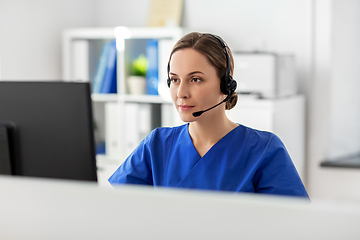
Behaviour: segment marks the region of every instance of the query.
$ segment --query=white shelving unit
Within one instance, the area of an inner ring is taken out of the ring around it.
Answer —
[[[87,28],[69,29],[64,31],[62,37],[63,70],[62,74],[65,81],[91,81],[97,66],[97,62],[100,55],[100,50],[102,45],[102,41],[116,39],[117,55],[117,94],[93,94],[92,97],[94,109],[94,116],[99,126],[100,131],[99,135],[110,141],[106,133],[112,136],[111,143],[105,143],[110,147],[117,149],[111,153],[97,157],[98,165],[102,171],[99,175],[99,183],[104,182],[102,178],[107,178],[106,174],[110,172],[109,167],[114,168],[119,165],[140,141],[142,137],[129,136],[129,129],[136,127],[146,129],[145,125],[149,126],[146,122],[139,123],[139,119],[144,119],[144,114],[141,116],[133,116],[126,110],[131,106],[135,108],[131,112],[141,112],[144,106],[151,107],[151,114],[157,115],[154,117],[161,118],[161,126],[172,126],[179,122],[178,116],[173,108],[166,84],[167,74],[167,63],[170,52],[177,40],[181,38],[182,34],[181,28],[130,28],[121,26],[113,28]],[[159,70],[159,95],[131,95],[127,93],[127,87],[126,82],[128,71],[126,68],[132,51],[145,51],[137,47],[133,42],[144,42],[148,39],[155,39],[159,40]],[[109,109],[116,110],[110,114],[106,113]],[[145,113],[149,114],[149,109],[145,109]],[[133,142],[129,146],[129,140]]]

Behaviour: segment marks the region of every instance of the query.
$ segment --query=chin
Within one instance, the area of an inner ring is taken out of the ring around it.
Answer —
[[[197,119],[196,118],[192,116],[193,117],[185,117],[187,118],[180,117],[180,119],[184,122],[188,123],[193,122]]]
[[[183,114],[185,113],[179,113],[179,116],[182,121],[187,123],[192,122],[194,122],[196,119],[197,118],[193,116],[192,113],[188,114],[190,113]]]

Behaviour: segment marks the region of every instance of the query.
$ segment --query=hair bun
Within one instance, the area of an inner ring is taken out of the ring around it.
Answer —
[[[227,102],[226,100],[226,108],[224,109],[228,110],[232,109],[236,104],[238,99],[238,96],[236,92],[235,91]]]

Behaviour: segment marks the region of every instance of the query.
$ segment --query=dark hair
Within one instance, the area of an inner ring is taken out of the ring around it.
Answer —
[[[175,45],[172,50],[170,55],[169,62],[170,63],[171,58],[174,53],[179,50],[187,48],[191,48],[204,55],[215,68],[218,76],[221,80],[226,72],[227,63],[226,58],[226,54],[225,50],[218,39],[211,34],[205,34],[196,32],[192,32],[182,37]],[[226,103],[226,109],[228,110],[232,108],[236,105],[238,97],[235,91],[230,98]],[[234,62],[232,54],[230,49],[226,43],[226,47],[230,57],[230,75],[233,75],[234,66]],[[220,82],[219,85],[220,88]]]

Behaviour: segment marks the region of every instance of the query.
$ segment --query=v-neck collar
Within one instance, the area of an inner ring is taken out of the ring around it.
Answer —
[[[211,147],[205,154],[201,157],[196,148],[194,145],[194,144],[190,135],[189,128],[189,123],[184,127],[186,127],[187,137],[189,142],[190,142],[193,149],[197,154],[200,159],[204,158],[210,152],[218,145],[219,145],[227,138],[234,133],[236,129],[238,129],[240,125],[238,123],[238,126],[233,129],[220,139],[214,144]]]

